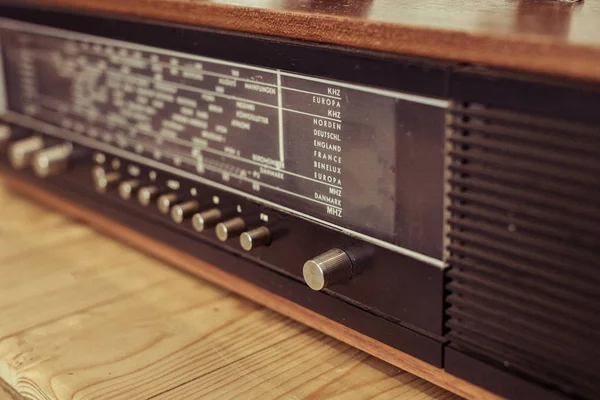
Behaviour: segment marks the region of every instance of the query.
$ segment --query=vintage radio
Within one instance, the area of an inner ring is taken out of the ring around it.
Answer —
[[[232,6],[226,2],[65,0],[5,3],[0,8],[3,84],[0,164],[4,181],[178,266],[220,284],[469,398],[500,396],[525,399],[600,398],[600,235],[600,29],[600,9],[594,4],[513,1],[401,2],[254,2],[255,8]]]

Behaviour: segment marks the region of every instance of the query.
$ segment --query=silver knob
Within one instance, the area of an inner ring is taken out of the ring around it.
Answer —
[[[11,165],[16,169],[23,169],[29,166],[35,153],[43,148],[44,144],[43,137],[35,136],[15,142],[9,147],[8,155]]]
[[[199,204],[196,200],[192,200],[173,206],[171,210],[171,217],[173,221],[180,224],[186,219],[193,215],[199,208]]]
[[[246,228],[246,223],[241,217],[237,217],[217,224],[215,229],[216,235],[219,240],[223,242],[227,241],[229,238],[234,237],[242,233]]]
[[[271,231],[266,227],[262,226],[246,232],[243,232],[240,237],[240,245],[244,250],[249,251],[253,249],[262,245],[266,245],[270,244],[271,240]]]
[[[223,217],[223,212],[217,208],[213,208],[199,213],[194,214],[192,218],[192,225],[194,229],[198,232],[203,232],[204,230],[216,225]]]
[[[160,189],[156,186],[146,186],[139,189],[137,197],[139,204],[143,206],[149,206],[161,193]]]
[[[350,280],[353,274],[353,265],[351,260],[346,252],[340,249],[332,249],[306,262],[303,267],[303,276],[305,281],[310,288],[317,291],[331,286],[340,283]]]
[[[93,176],[95,189],[100,193],[106,193],[110,188],[115,187],[121,178],[121,174],[116,171],[108,172],[100,167],[93,170]]]
[[[160,212],[166,215],[168,215],[170,212],[172,206],[179,201],[179,196],[175,193],[168,193],[158,197],[157,204],[157,206]]]
[[[70,157],[73,151],[73,146],[69,142],[64,144],[55,146],[36,152],[32,159],[32,166],[34,171],[39,177],[43,178],[64,172],[68,167]]]
[[[119,196],[124,200],[130,200],[133,195],[133,194],[140,185],[140,181],[136,179],[130,179],[132,180],[127,180],[120,183],[118,188]]]

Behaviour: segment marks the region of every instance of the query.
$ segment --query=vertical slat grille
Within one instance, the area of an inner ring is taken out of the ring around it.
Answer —
[[[590,126],[532,116],[467,103],[453,106],[448,112],[449,201],[448,212],[448,288],[447,329],[451,346],[495,365],[578,397],[600,398],[600,127]]]

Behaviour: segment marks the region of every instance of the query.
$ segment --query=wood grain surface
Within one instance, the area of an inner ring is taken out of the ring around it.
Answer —
[[[596,0],[579,1],[565,0],[0,0],[4,2],[31,3],[90,11],[134,16],[279,36],[368,49],[434,58],[600,81],[600,3]]]
[[[15,194],[0,186],[0,376],[26,398],[39,399],[242,399],[452,399],[457,397],[436,386],[325,335],[221,289],[171,268],[154,259],[99,234],[86,225],[75,222]]]
[[[24,398],[15,391],[12,387],[7,384],[4,380],[0,379],[0,400],[23,400]]]

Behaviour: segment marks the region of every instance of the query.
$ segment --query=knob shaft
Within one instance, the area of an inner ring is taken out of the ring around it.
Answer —
[[[158,198],[161,193],[159,187],[151,185],[152,186],[147,186],[143,187],[138,190],[138,194],[137,196],[139,204],[143,206],[150,206],[151,202]]]
[[[42,137],[38,136],[31,137],[14,142],[10,147],[8,153],[9,160],[14,169],[23,169],[30,166],[33,156],[38,151],[44,147],[44,141]]]
[[[249,251],[257,247],[270,244],[271,240],[271,231],[266,227],[262,226],[246,232],[243,232],[240,237],[240,245],[244,250]]]
[[[305,281],[310,288],[318,291],[336,284],[345,282],[351,279],[353,275],[353,265],[351,260],[347,253],[340,249],[332,249],[306,262],[303,267],[303,276]]]
[[[219,240],[223,242],[227,241],[228,239],[236,236],[242,233],[246,228],[246,222],[241,217],[237,217],[217,224],[215,229],[216,235]]]
[[[175,193],[169,193],[159,196],[158,198],[157,203],[157,206],[160,212],[166,215],[170,214],[171,207],[179,201],[179,196]]]
[[[64,172],[68,167],[70,158],[73,152],[73,147],[71,143],[66,143],[38,151],[33,157],[32,162],[33,169],[37,176],[44,178]]]
[[[202,232],[206,229],[210,228],[216,225],[223,218],[224,214],[219,208],[213,208],[199,213],[194,214],[192,218],[192,225],[194,229],[198,232]]]
[[[200,205],[197,201],[192,200],[173,206],[171,210],[171,217],[173,221],[180,224],[186,219],[192,216],[198,209]]]

